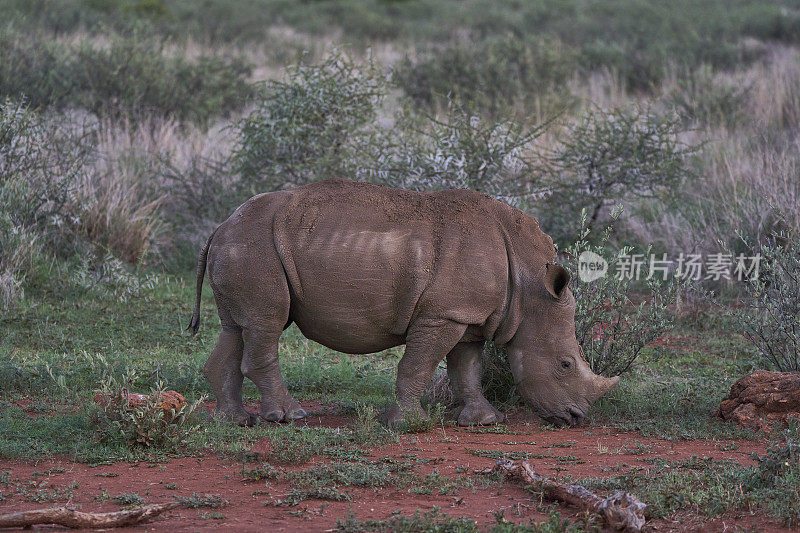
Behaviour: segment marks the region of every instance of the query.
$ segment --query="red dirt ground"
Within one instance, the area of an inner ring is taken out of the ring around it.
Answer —
[[[352,496],[353,502],[305,501],[294,507],[265,506],[266,501],[282,498],[291,487],[283,482],[242,482],[242,464],[213,456],[195,458],[178,458],[162,464],[136,463],[118,463],[94,467],[64,459],[31,462],[0,460],[0,472],[8,470],[13,481],[46,483],[49,489],[79,484],[68,502],[40,503],[26,501],[23,495],[5,493],[5,499],[0,500],[0,514],[43,507],[70,505],[92,513],[120,510],[116,503],[96,499],[105,490],[109,494],[137,493],[149,503],[169,502],[176,496],[189,496],[194,493],[218,495],[229,501],[223,509],[177,509],[136,530],[149,531],[225,530],[239,531],[330,531],[336,528],[337,518],[344,518],[349,511],[359,519],[390,519],[396,512],[411,516],[416,509],[429,510],[436,506],[452,517],[469,517],[488,529],[495,521],[495,513],[504,509],[505,519],[519,523],[545,519],[545,514],[537,510],[537,502],[516,482],[460,489],[455,495],[420,495],[396,488],[367,489],[344,487]],[[619,469],[637,466],[648,468],[647,458],[682,459],[693,455],[750,464],[750,452],[765,452],[765,443],[749,441],[667,441],[603,427],[585,427],[554,430],[542,429],[538,420],[523,413],[511,414],[508,428],[513,434],[476,433],[464,428],[443,428],[417,435],[403,435],[399,444],[371,450],[373,457],[398,457],[413,453],[420,459],[436,460],[420,465],[419,473],[426,474],[437,468],[441,474],[450,477],[473,475],[474,470],[492,467],[494,460],[472,455],[466,449],[525,451],[553,456],[530,461],[539,473],[552,476],[569,474],[573,477],[609,477]],[[784,531],[779,522],[761,513],[753,514],[744,512],[707,521],[693,514],[648,522],[648,531],[725,531],[732,528]],[[306,419],[305,424],[337,427],[350,423],[350,419],[337,415],[316,415]],[[566,518],[578,515],[575,509],[562,505],[557,508]],[[557,456],[573,456],[579,458],[562,464],[557,461]],[[254,451],[268,451],[268,444],[259,442]],[[213,511],[225,516],[220,519],[207,518]],[[547,447],[574,441],[571,447]],[[65,471],[35,475],[53,469]]]

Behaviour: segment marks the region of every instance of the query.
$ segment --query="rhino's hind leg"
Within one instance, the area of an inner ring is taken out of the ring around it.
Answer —
[[[242,402],[242,391],[243,375],[240,369],[242,358],[242,337],[240,328],[233,326],[223,326],[216,345],[211,355],[204,365],[203,372],[211,385],[217,400],[215,414],[242,426],[250,426],[257,423],[257,417],[246,411]]]
[[[410,411],[416,411],[424,418],[425,414],[420,403],[420,399],[438,364],[453,347],[464,334],[467,326],[447,320],[420,320],[410,327],[407,335],[405,352],[398,365],[396,387],[396,403],[383,414],[382,421],[388,425],[397,425],[403,422],[403,414]]]
[[[288,391],[279,369],[278,348],[278,342],[282,329],[282,325],[275,331],[247,328],[243,329],[244,348],[241,369],[243,374],[254,382],[262,396],[259,416],[263,419],[269,421],[289,421],[305,417],[306,413]]]
[[[484,346],[484,342],[476,342],[472,343],[459,343],[447,354],[447,368],[451,386],[458,400],[462,403],[458,417],[458,424],[463,426],[496,424],[505,420],[505,416],[491,405],[484,397],[480,383],[481,369],[480,357]]]

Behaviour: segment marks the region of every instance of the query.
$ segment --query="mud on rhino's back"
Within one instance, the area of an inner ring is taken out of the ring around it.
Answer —
[[[434,262],[435,225],[417,215],[419,206],[407,201],[405,191],[393,198],[378,193],[394,191],[356,185],[336,190],[309,191],[286,206],[284,215],[276,217],[275,236],[292,292],[291,317],[307,337],[341,351],[356,353],[373,352],[403,343],[406,330],[420,296],[428,283]]]

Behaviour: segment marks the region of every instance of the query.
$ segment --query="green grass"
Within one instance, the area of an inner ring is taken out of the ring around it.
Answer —
[[[327,501],[352,501],[352,497],[348,492],[340,491],[336,486],[324,486],[302,489],[296,488],[292,488],[284,497],[268,500],[264,505],[273,506],[286,506],[293,507],[304,501],[313,499]]]
[[[632,468],[608,479],[601,478],[583,479],[576,481],[588,489],[606,491],[623,490],[633,493],[648,505],[648,515],[652,517],[664,517],[683,510],[708,517],[713,517],[730,511],[760,507],[782,519],[786,527],[797,527],[800,523],[800,467],[798,461],[800,446],[800,431],[795,427],[784,432],[783,440],[773,444],[765,457],[757,458],[758,465],[750,466],[731,461],[722,461],[696,456],[681,460],[647,459],[648,466]]]
[[[139,298],[125,303],[81,293],[37,295],[37,304],[0,316],[0,376],[0,456],[30,458],[60,454],[84,461],[125,460],[149,454],[196,454],[211,450],[234,455],[245,454],[258,439],[268,438],[280,449],[290,449],[292,454],[275,454],[282,462],[301,463],[318,454],[343,455],[354,453],[351,444],[375,444],[396,440],[396,434],[383,428],[374,419],[378,410],[367,405],[385,406],[393,401],[394,371],[400,352],[394,349],[373,356],[350,357],[307,341],[294,326],[284,333],[280,347],[282,371],[290,389],[299,399],[351,406],[357,417],[352,433],[346,436],[333,430],[278,426],[235,428],[198,413],[197,428],[181,450],[139,449],[97,442],[90,417],[94,392],[100,388],[105,374],[120,378],[134,369],[137,373],[130,390],[147,394],[160,383],[164,388],[178,391],[191,401],[212,393],[200,370],[215,343],[219,325],[210,291],[206,288],[203,303],[203,326],[195,338],[182,331],[191,313],[194,279],[170,278]],[[35,401],[26,409],[48,414],[32,418],[13,403],[19,399]],[[257,400],[260,394],[247,379],[244,390],[247,401]]]
[[[316,465],[308,469],[293,474],[289,476],[292,482],[304,485],[312,485],[319,484],[368,487],[380,487],[386,485],[393,470],[390,465],[374,462],[332,462],[322,465]]]
[[[192,509],[203,508],[223,508],[229,502],[218,495],[208,494],[201,495],[194,492],[191,496],[185,497],[178,497],[177,499],[185,506]]]
[[[488,531],[495,533],[574,533],[582,531],[598,531],[596,524],[577,521],[573,523],[568,519],[562,518],[559,512],[551,511],[547,519],[537,522],[532,520],[527,524],[518,525],[505,520],[502,512],[496,514],[497,523],[490,528],[480,527],[474,520],[461,517],[453,517],[441,511],[437,506],[431,510],[425,511],[419,509],[411,516],[398,515],[384,521],[370,520],[363,521],[358,519],[351,512],[343,519],[337,519],[337,530],[350,533],[361,532],[384,532],[407,533],[427,532],[436,533],[471,533],[481,531]]]
[[[262,464],[250,469],[243,465],[243,481],[279,480],[289,483],[293,489],[285,495],[268,500],[267,505],[295,506],[301,501],[312,499],[340,501],[350,501],[350,494],[343,488],[352,487],[360,487],[378,489],[384,487],[393,487],[414,494],[455,494],[459,489],[472,487],[479,482],[485,486],[501,481],[490,476],[480,476],[477,480],[463,473],[452,477],[441,474],[437,468],[426,474],[418,472],[420,467],[433,461],[412,456],[404,456],[400,458],[386,456],[376,460],[369,460],[363,457],[347,460],[336,460],[324,463],[316,463],[301,470],[276,468],[268,464]]]
[[[126,507],[133,507],[142,505],[145,503],[145,499],[137,493],[125,493],[110,497],[110,499],[118,505]]]
[[[483,457],[497,460],[502,459],[521,460],[525,460],[529,459],[533,456],[533,452],[517,451],[487,450],[474,449],[470,448],[465,448],[466,452],[479,457]]]
[[[0,316],[0,336],[6,340],[0,346],[0,435],[0,456],[30,458],[60,454],[90,462],[129,459],[145,452],[117,445],[97,443],[88,413],[105,373],[121,377],[129,368],[138,371],[132,390],[147,393],[160,382],[165,388],[177,390],[191,401],[212,393],[200,371],[215,342],[218,324],[210,291],[205,291],[202,310],[204,323],[196,338],[182,332],[190,313],[193,294],[193,278],[169,278],[137,299],[124,303],[87,294],[39,294],[37,304]],[[323,428],[268,426],[247,429],[235,428],[198,414],[196,431],[181,450],[150,450],[156,454],[198,454],[212,449],[236,456],[245,454],[258,439],[269,438],[276,448],[292,450],[272,458],[298,465],[319,454],[341,459],[357,459],[361,453],[351,445],[378,445],[396,440],[397,436],[374,421],[378,409],[390,403],[399,348],[368,356],[345,356],[305,339],[294,326],[284,333],[280,347],[281,365],[291,391],[301,399],[341,406],[359,417],[347,434]],[[741,337],[727,333],[725,320],[712,317],[703,326],[683,326],[678,332],[690,340],[674,348],[648,348],[638,368],[624,376],[617,389],[599,401],[590,411],[589,422],[671,439],[711,439],[754,438],[756,434],[716,420],[711,415],[736,379],[756,368],[756,356]],[[515,434],[504,426],[471,429],[481,433]],[[31,417],[13,402],[22,398],[34,402],[25,409],[40,415]],[[245,395],[250,401],[258,399],[257,390],[246,380]],[[438,413],[431,418],[438,425]]]
[[[654,436],[669,439],[710,439],[755,438],[755,433],[718,420],[712,416],[720,401],[725,398],[736,380],[758,368],[758,358],[743,337],[725,331],[725,323],[714,319],[709,329],[681,327],[671,333],[687,335],[689,344],[680,341],[675,348],[646,348],[636,369],[624,375],[615,390],[600,399],[591,409],[588,419],[589,424],[604,424],[625,430],[636,431],[645,436]]]
[[[211,292],[206,286],[202,309],[203,326],[195,338],[182,331],[190,317],[194,296],[194,278],[170,278],[139,298],[126,303],[76,292],[53,295],[45,293],[36,298],[37,304],[0,316],[0,333],[5,340],[0,347],[0,391],[25,395],[46,391],[48,396],[58,398],[79,396],[86,397],[99,385],[103,372],[120,375],[128,368],[137,370],[139,376],[133,387],[145,393],[160,381],[169,389],[179,390],[190,401],[212,393],[200,371],[216,340],[220,328]],[[294,326],[285,331],[280,346],[282,371],[291,391],[302,399],[320,398],[354,404],[369,401],[385,404],[390,401],[393,391],[394,369],[401,353],[396,349],[355,359],[306,340]],[[245,380],[245,397],[255,399],[259,397],[254,386]]]
[[[101,443],[92,424],[93,395],[105,374],[120,376],[130,369],[138,370],[134,389],[146,393],[160,381],[193,400],[210,391],[199,370],[214,344],[218,325],[211,296],[206,292],[202,307],[204,326],[194,339],[182,331],[192,303],[193,278],[170,278],[139,298],[125,303],[92,295],[39,295],[38,304],[0,318],[0,335],[9,340],[0,346],[0,456],[34,459],[60,455],[91,463],[128,460],[161,460],[173,456],[215,453],[242,461],[242,479],[252,481],[279,479],[293,483],[293,491],[269,501],[269,505],[294,506],[307,499],[349,501],[348,487],[396,487],[414,494],[450,494],[479,482],[468,475],[444,476],[437,471],[421,474],[414,469],[425,461],[411,456],[397,460],[369,460],[361,450],[397,441],[399,434],[376,423],[378,408],[392,401],[394,369],[400,353],[397,349],[369,356],[344,356],[304,339],[294,327],[286,331],[280,345],[281,364],[291,390],[302,399],[340,407],[355,418],[350,427],[340,430],[322,427],[264,425],[251,428],[232,427],[199,411],[190,422],[192,429],[179,447],[130,447],[120,443]],[[758,435],[715,420],[711,414],[737,378],[754,369],[758,360],[742,338],[730,334],[725,319],[713,316],[699,324],[683,325],[675,333],[684,337],[672,347],[648,348],[637,368],[624,376],[618,388],[591,409],[590,425],[608,425],[642,434],[672,439],[712,439],[753,438]],[[651,505],[658,517],[684,510],[711,515],[750,505],[763,507],[792,523],[796,510],[788,496],[798,489],[790,474],[769,482],[757,481],[758,468],[703,459],[674,462],[657,460],[646,470],[621,471],[609,480],[583,480],[590,488],[633,491]],[[383,522],[359,522],[351,517],[339,524],[343,530],[470,530],[472,521],[441,516],[414,515]],[[576,462],[572,455],[551,453],[573,443],[548,444],[548,453],[536,457],[531,452],[469,449],[476,457],[549,458],[560,464]],[[29,497],[49,502],[68,497],[69,487],[54,489],[25,488]],[[525,531],[569,531],[582,526],[553,519],[526,527]],[[305,465],[318,456],[329,462],[290,472],[274,464]],[[266,439],[277,453],[260,456],[251,451],[255,443]],[[518,435],[506,426],[470,429],[475,433]],[[257,391],[248,383],[244,394],[251,400],[258,398]],[[510,524],[497,523],[496,531],[512,531]],[[629,450],[644,452],[633,443]],[[15,403],[25,398],[25,409]],[[432,421],[442,423],[435,411]]]

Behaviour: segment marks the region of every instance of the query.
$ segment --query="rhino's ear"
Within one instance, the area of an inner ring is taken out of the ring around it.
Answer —
[[[547,263],[546,267],[545,282],[545,286],[547,290],[554,298],[559,299],[568,285],[570,278],[570,274],[562,265]]]

